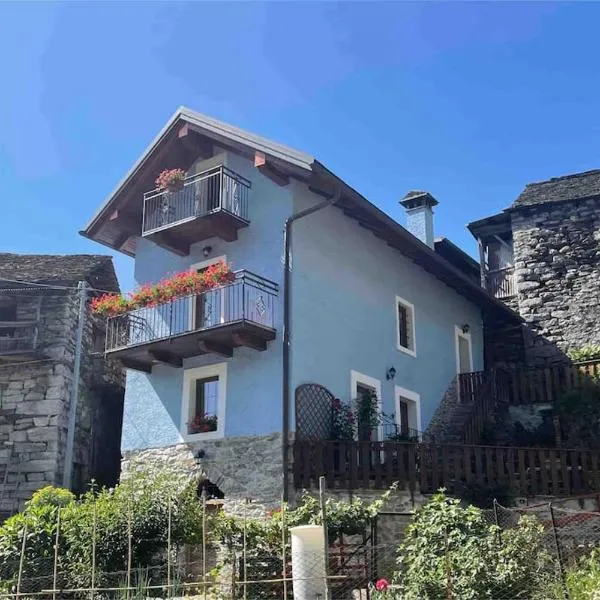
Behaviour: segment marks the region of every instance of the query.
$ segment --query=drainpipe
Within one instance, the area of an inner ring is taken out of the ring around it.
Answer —
[[[288,493],[289,475],[288,471],[289,453],[290,403],[290,340],[291,329],[290,310],[291,288],[291,272],[290,267],[292,243],[292,226],[294,222],[330,206],[336,203],[342,195],[339,187],[333,196],[309,208],[297,212],[286,219],[284,227],[284,274],[283,297],[284,301],[283,318],[283,355],[282,410],[282,451],[283,473],[283,500],[288,501]]]

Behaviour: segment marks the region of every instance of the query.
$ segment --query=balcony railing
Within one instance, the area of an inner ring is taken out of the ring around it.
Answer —
[[[17,355],[32,352],[36,349],[37,343],[37,322],[29,321],[0,321],[0,355]]]
[[[248,199],[251,182],[222,165],[186,178],[182,189],[174,192],[156,189],[144,194],[143,236],[184,222],[220,212],[226,213],[248,224]]]
[[[273,332],[275,327],[274,307],[278,289],[277,284],[247,271],[243,270],[235,272],[235,279],[232,283],[197,294],[182,297],[151,307],[136,309],[125,314],[109,318],[107,324],[106,351],[111,352],[126,348],[146,345],[165,340],[184,337],[197,332],[219,331],[236,324],[240,326],[249,325],[256,329]]]
[[[486,274],[487,290],[495,297],[500,299],[512,297],[516,295],[516,287],[515,282],[514,267],[510,266],[502,269],[487,272]]]

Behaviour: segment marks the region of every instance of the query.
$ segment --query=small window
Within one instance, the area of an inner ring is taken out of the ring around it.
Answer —
[[[187,429],[189,434],[207,433],[216,431],[218,423],[219,376],[213,376],[194,380],[193,384],[194,388],[194,403],[192,413],[192,418]]]
[[[105,353],[105,346],[106,334],[104,330],[100,327],[94,325],[92,332],[92,353]]]
[[[398,349],[414,356],[416,355],[415,334],[414,305],[398,297],[396,299],[397,329],[397,341]]]
[[[420,437],[421,420],[420,413],[420,395],[412,391],[396,386],[395,390],[396,400],[396,433],[399,440],[406,441],[418,440]]]

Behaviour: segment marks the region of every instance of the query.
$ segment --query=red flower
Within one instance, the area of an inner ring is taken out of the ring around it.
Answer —
[[[385,579],[383,578],[376,581],[375,587],[377,591],[383,591],[387,590],[389,586],[389,582]]]

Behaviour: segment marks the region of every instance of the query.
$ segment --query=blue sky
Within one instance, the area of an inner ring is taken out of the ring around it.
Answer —
[[[600,166],[600,37],[597,33],[600,3],[332,3],[298,2],[142,3],[0,3],[0,178],[1,182],[0,251],[39,253],[104,253],[110,250],[80,237],[78,232],[179,104],[184,105],[313,154],[389,214],[403,222],[398,200],[409,188],[429,189],[440,202],[436,215],[436,235],[446,235],[473,254],[476,246],[463,225],[506,207],[528,182]],[[121,256],[115,259],[124,289],[132,285],[132,260]]]

